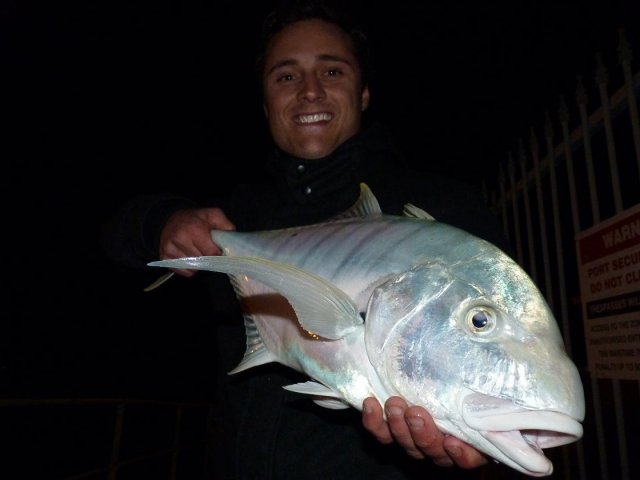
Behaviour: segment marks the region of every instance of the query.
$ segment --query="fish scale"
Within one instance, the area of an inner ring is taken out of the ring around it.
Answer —
[[[213,232],[213,239],[223,248],[225,255],[248,256],[260,255],[260,257],[296,265],[303,269],[315,272],[330,281],[343,277],[354,277],[374,276],[390,265],[397,265],[398,270],[408,268],[422,259],[415,256],[415,249],[416,240],[421,241],[425,251],[434,251],[437,247],[438,240],[431,241],[434,237],[417,236],[424,229],[420,222],[394,217],[379,216],[376,221],[347,219],[300,228],[292,228],[274,232],[252,233],[243,233],[224,231]],[[325,261],[328,256],[332,257],[331,264]],[[380,238],[384,238],[384,242],[379,242]],[[413,248],[405,248],[410,244]]]

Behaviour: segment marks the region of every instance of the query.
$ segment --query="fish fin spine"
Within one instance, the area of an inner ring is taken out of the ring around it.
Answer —
[[[434,217],[422,209],[410,203],[406,203],[403,208],[403,215],[407,217],[422,219],[430,220],[434,221],[435,219]]]

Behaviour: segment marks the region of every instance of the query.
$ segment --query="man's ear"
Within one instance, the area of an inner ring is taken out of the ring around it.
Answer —
[[[267,118],[269,117],[267,108],[265,104],[264,103],[262,104],[264,115],[265,113],[265,117]]]
[[[370,97],[369,88],[368,90],[368,85],[364,87],[364,88],[361,95],[361,110],[364,111],[368,108]]]

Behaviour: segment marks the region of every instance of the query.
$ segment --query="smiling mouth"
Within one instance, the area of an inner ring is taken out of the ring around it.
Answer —
[[[321,113],[307,114],[303,115],[299,115],[294,118],[294,122],[298,124],[309,124],[318,122],[329,121],[333,118],[333,114],[326,112]]]

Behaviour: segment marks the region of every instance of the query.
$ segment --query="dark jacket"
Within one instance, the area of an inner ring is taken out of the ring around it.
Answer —
[[[216,325],[218,355],[217,400],[221,414],[217,421],[214,465],[225,466],[225,473],[217,478],[250,479],[312,479],[377,479],[432,478],[435,471],[452,479],[462,471],[434,467],[429,460],[416,462],[398,447],[381,445],[362,427],[360,413],[354,409],[336,411],[323,409],[301,395],[283,390],[281,386],[306,380],[302,375],[288,368],[274,364],[264,365],[230,377],[225,374],[241,360],[245,348],[244,328],[237,305],[230,312],[216,307]],[[441,176],[412,171],[386,131],[380,125],[374,125],[343,144],[336,152],[322,160],[300,160],[276,151],[267,160],[265,182],[237,187],[232,196],[220,204],[239,231],[252,231],[310,224],[327,219],[349,208],[358,199],[360,181],[366,183],[377,198],[384,213],[401,214],[404,203],[412,203],[429,212],[436,220],[460,227],[509,250],[496,220],[484,204],[477,189]],[[105,229],[103,244],[109,256],[120,264],[138,268],[156,259],[161,228],[169,215],[177,209],[196,205],[188,199],[169,195],[138,197],[124,207]],[[215,305],[227,305],[231,291],[224,276],[215,274],[210,277],[216,295]],[[473,478],[473,473],[465,472],[465,478]]]
[[[510,247],[500,229],[496,219],[488,209],[476,187],[439,175],[410,169],[401,152],[396,148],[388,131],[378,123],[347,141],[333,154],[323,160],[302,160],[288,156],[275,149],[266,163],[264,180],[259,183],[239,185],[230,198],[217,200],[216,206],[221,206],[239,231],[252,231],[310,224],[324,220],[348,208],[357,198],[360,182],[365,182],[377,198],[384,213],[400,215],[405,203],[413,203],[429,213],[438,221],[454,225],[489,241],[509,252]],[[101,239],[103,250],[114,261],[127,267],[142,268],[150,261],[157,260],[160,232],[168,217],[178,209],[202,206],[187,198],[169,194],[140,195],[124,205],[104,229]],[[424,163],[432,163],[439,160],[426,158]]]

